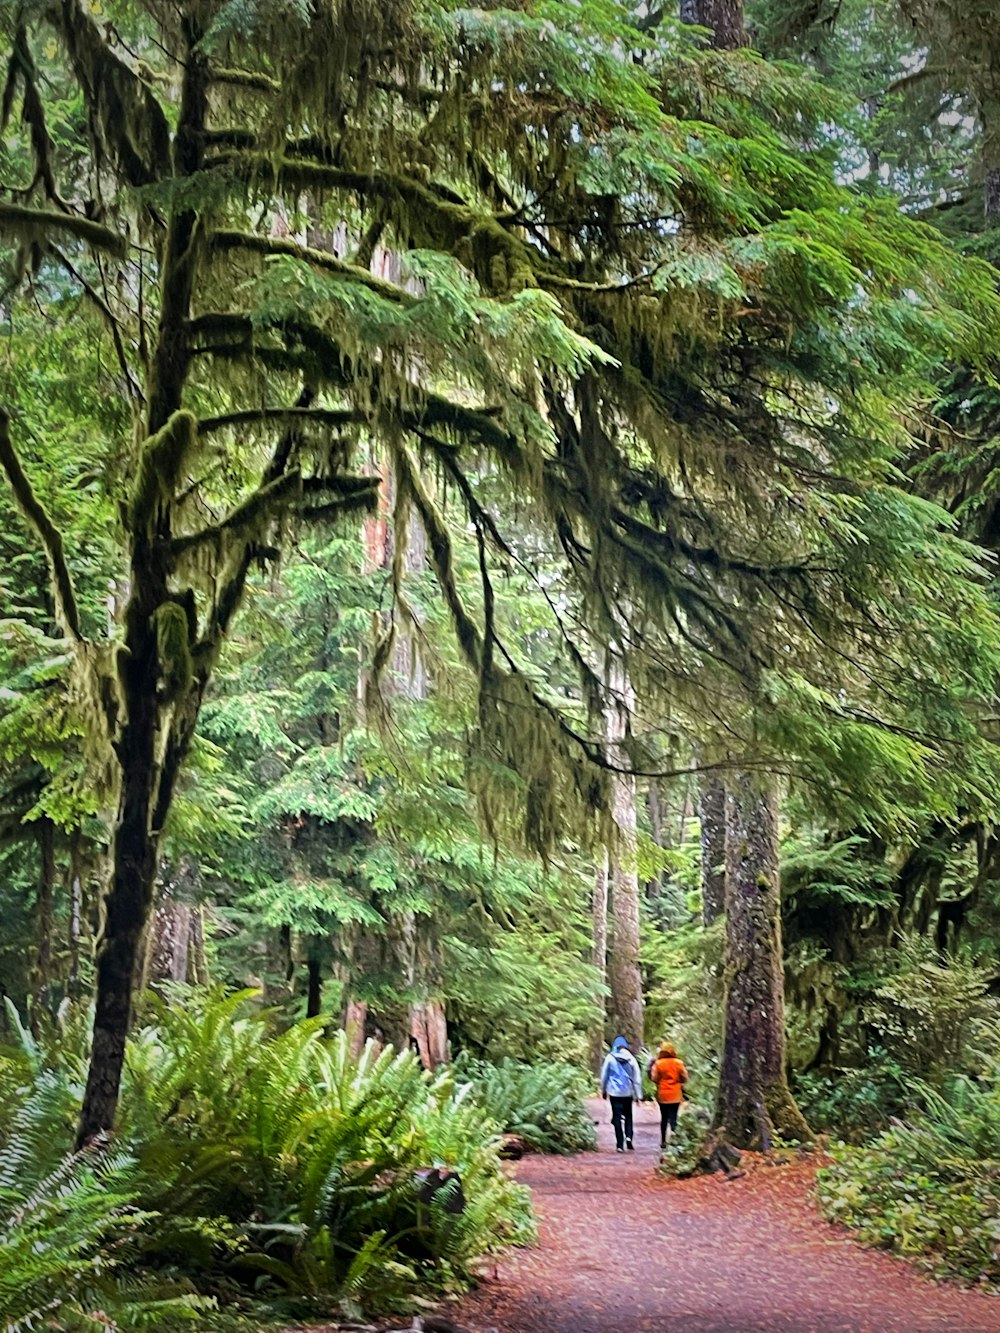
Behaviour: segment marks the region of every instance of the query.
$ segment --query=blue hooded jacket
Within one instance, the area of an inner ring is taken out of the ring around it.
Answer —
[[[612,1048],[603,1065],[600,1084],[601,1092],[613,1097],[625,1097],[641,1099],[642,1095],[641,1075],[638,1064],[628,1048],[627,1043],[623,1037],[617,1037],[614,1042]]]

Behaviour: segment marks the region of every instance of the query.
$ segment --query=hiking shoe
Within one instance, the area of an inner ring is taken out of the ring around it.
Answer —
[[[616,1148],[616,1152],[621,1153],[625,1151],[624,1147],[620,1146]]]
[[[634,1147],[632,1139],[626,1139],[626,1147],[628,1151],[634,1151]]]

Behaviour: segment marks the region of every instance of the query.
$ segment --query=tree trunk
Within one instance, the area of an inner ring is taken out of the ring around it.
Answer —
[[[69,959],[70,959],[67,993],[70,999],[76,1000],[81,992],[80,964],[81,960],[81,943],[83,931],[83,884],[78,836],[74,836],[70,854],[70,894],[68,932]]]
[[[37,825],[37,837],[39,852],[39,870],[37,904],[36,1004],[40,1012],[48,1008],[52,979],[52,957],[55,877],[56,873],[55,846],[55,827],[49,818],[43,818]]]
[[[704,778],[699,789],[702,919],[704,925],[709,926],[723,914],[726,904],[726,789],[718,776]]]
[[[200,905],[195,905],[192,910],[191,945],[187,980],[193,985],[207,986],[210,981],[205,940],[204,908]]]
[[[164,865],[159,898],[150,927],[144,981],[146,986],[155,986],[166,982],[183,983],[189,979],[193,924],[193,908],[190,901],[200,880],[200,866],[191,856],[183,856],[176,865]]]
[[[127,1037],[131,1022],[133,995],[142,954],[145,926],[153,903],[157,858],[157,839],[149,833],[151,790],[154,779],[153,750],[154,727],[148,725],[148,717],[134,701],[135,714],[127,722],[122,795],[114,844],[111,885],[106,900],[104,926],[96,960],[97,985],[91,1057],[77,1137],[77,1147],[82,1147],[95,1136],[114,1126]],[[150,672],[149,711],[155,711],[156,656],[126,663],[130,674],[145,668]]]
[[[447,1025],[444,1007],[441,1001],[433,999],[414,1003],[411,1009],[411,1031],[422,1065],[432,1071],[449,1062]]]
[[[319,955],[311,948],[307,958],[307,974],[308,978],[306,1016],[308,1018],[316,1017],[321,1013],[323,982],[321,963]]]
[[[985,174],[985,214],[988,224],[992,226],[1000,226],[1000,167],[990,167]]]
[[[592,905],[593,935],[593,948],[592,959],[602,990],[607,984],[608,940],[608,912],[609,878],[608,858],[606,852],[595,868]],[[596,1075],[600,1070],[606,1050],[607,1003],[602,993],[600,1014],[596,1016],[591,1039],[590,1057],[592,1070]]]
[[[123,651],[118,656],[122,724],[113,744],[119,767],[120,793],[102,935],[96,959],[96,1002],[90,1063],[77,1134],[78,1148],[114,1125],[137,974],[141,965],[145,931],[153,905],[161,835],[179,767],[193,728],[195,714],[178,723],[179,702],[169,705],[160,696],[160,665],[155,615],[171,600],[167,549],[172,535],[169,505],[141,490],[137,484],[133,498],[149,507],[131,514],[130,592],[124,619]],[[162,243],[159,320],[148,378],[146,438],[157,436],[181,405],[191,356],[188,330],[195,271],[192,255],[199,216],[189,209],[172,214]],[[200,171],[208,98],[206,59],[197,49],[201,34],[186,24],[187,49],[173,150],[175,175],[190,176]]]
[[[153,916],[147,954],[146,985],[154,987],[166,982],[185,982],[188,976],[192,923],[192,910],[188,904],[177,901],[173,884],[165,884]]]
[[[425,1067],[432,1068],[447,1061],[448,1041],[444,1006],[439,997],[438,953],[426,922],[411,912],[394,911],[390,903],[378,903],[386,922],[380,939],[364,931],[357,934],[348,969],[345,1021],[357,1049],[369,1038],[400,1049],[417,1048]],[[397,543],[404,541],[402,565],[406,574],[422,574],[427,564],[427,536],[418,516],[412,512],[404,520],[398,509],[396,481],[389,465],[382,464],[378,511],[365,521],[363,536],[367,564],[372,571],[391,567]],[[390,664],[379,686],[382,697],[412,701],[426,700],[431,683],[408,621],[396,614],[395,608],[386,618],[385,628],[394,634]],[[406,1001],[363,999],[349,993],[352,985],[364,993],[366,979],[383,977],[382,991],[394,985],[411,993]],[[396,282],[400,275],[399,255],[377,248],[372,264],[373,271]],[[359,695],[363,710],[369,681],[359,680]]]
[[[743,0],[697,0],[694,8],[697,15],[695,22],[711,31],[713,35],[711,45],[720,50],[731,50],[746,46],[748,42],[744,25],[744,7]]]
[[[636,779],[628,774],[615,774],[612,788],[612,816],[616,829],[616,844],[610,860],[609,881],[608,982],[610,990],[610,1025],[616,1034],[625,1035],[634,1049],[638,1049],[644,1038],[644,1012],[640,965],[640,899],[636,857],[637,842]],[[609,702],[605,713],[609,755],[619,767],[627,767],[628,758],[624,745],[628,732],[629,714],[632,700],[631,688],[617,659],[609,667]]]
[[[776,1133],[786,1139],[803,1140],[812,1136],[792,1097],[786,1075],[776,797],[773,785],[761,786],[746,774],[733,778],[727,798],[727,867],[729,891],[727,906],[725,1034],[714,1126],[717,1135],[735,1147],[770,1151]]]

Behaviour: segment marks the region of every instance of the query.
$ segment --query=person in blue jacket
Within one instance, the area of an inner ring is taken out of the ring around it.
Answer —
[[[622,1036],[617,1036],[613,1042],[611,1051],[605,1059],[601,1073],[600,1085],[602,1097],[611,1102],[611,1116],[615,1134],[617,1152],[633,1151],[633,1102],[641,1102],[642,1094],[641,1075],[637,1061],[629,1049],[627,1040]]]

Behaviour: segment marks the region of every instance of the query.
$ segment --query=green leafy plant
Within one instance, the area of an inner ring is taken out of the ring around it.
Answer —
[[[833,1165],[820,1173],[820,1195],[828,1215],[857,1229],[861,1240],[913,1257],[937,1275],[1000,1286],[1000,1071],[995,1066],[988,1081],[978,1083],[964,1076],[953,1080],[944,1093],[923,1084],[916,1090],[925,1109],[894,1125],[865,1149],[838,1148]]]
[[[324,1019],[307,1020],[276,1032],[268,1014],[251,1006],[252,994],[190,993],[179,1003],[158,1002],[155,1022],[138,1033],[129,1050],[122,1131],[137,1159],[144,1201],[159,1213],[156,1249],[177,1253],[209,1272],[267,1273],[283,1288],[319,1299],[363,1293],[367,1303],[390,1304],[420,1284],[457,1284],[467,1279],[478,1256],[532,1233],[526,1192],[506,1179],[498,1162],[497,1124],[447,1072],[429,1076],[410,1053],[379,1052],[370,1044],[355,1058],[343,1031],[327,1038]],[[460,1179],[464,1206],[454,1213],[443,1207],[446,1197],[420,1201],[421,1170],[453,1172]]]
[[[572,1066],[560,1064],[535,1065],[504,1059],[494,1064],[462,1055],[455,1063],[455,1077],[471,1082],[473,1097],[485,1114],[498,1122],[505,1131],[519,1136],[532,1151],[566,1154],[595,1149],[597,1142],[593,1122],[582,1100],[592,1090],[587,1076]]]

